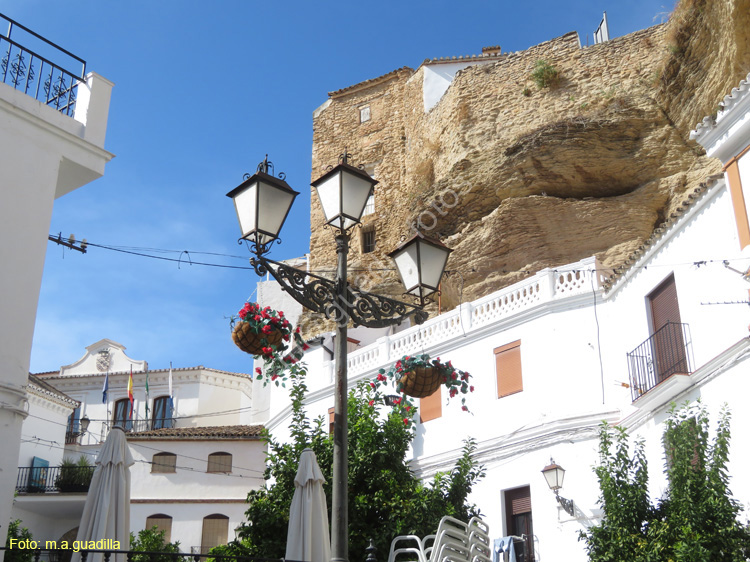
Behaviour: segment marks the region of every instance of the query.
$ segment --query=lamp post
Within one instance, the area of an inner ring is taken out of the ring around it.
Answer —
[[[359,223],[366,204],[377,182],[364,171],[349,164],[349,153],[340,155],[340,162],[311,184],[315,188],[328,225],[333,229],[337,250],[337,273],[334,281],[269,259],[265,256],[278,236],[296,194],[284,181],[268,175],[268,157],[258,166],[258,172],[228,194],[234,201],[242,231],[242,239],[248,240],[255,255],[250,261],[259,276],[270,273],[287,293],[306,308],[323,314],[336,322],[334,432],[331,531],[331,553],[333,562],[348,561],[348,511],[347,328],[350,321],[354,326],[381,327],[397,324],[411,316],[420,325],[428,316],[422,309],[428,296],[436,291],[450,250],[438,242],[420,234],[398,248],[394,253],[399,274],[407,283],[407,293],[419,300],[417,305],[362,291],[347,284],[347,256],[352,229]],[[275,221],[264,221],[267,212]]]

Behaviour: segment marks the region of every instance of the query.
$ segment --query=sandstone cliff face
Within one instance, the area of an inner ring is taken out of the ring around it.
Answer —
[[[561,265],[595,254],[606,268],[618,268],[679,206],[686,196],[721,167],[689,138],[689,132],[750,69],[750,0],[683,0],[668,23],[582,49],[574,32],[490,63],[471,66],[459,72],[438,104],[425,114],[421,100],[425,65],[414,71],[405,67],[388,75],[330,94],[329,103],[314,117],[313,180],[347,148],[379,181],[375,194],[376,212],[363,220],[377,229],[376,251],[363,254],[355,231],[350,254],[351,281],[365,289],[400,295],[400,286],[386,254],[417,227],[455,249],[447,267],[460,273],[444,281],[443,309],[497,290],[543,268]],[[330,269],[336,263],[331,233],[320,228],[323,216],[313,193],[311,269]],[[558,71],[557,87],[538,87],[531,78],[537,60],[544,60]],[[370,107],[371,120],[361,124],[359,109]],[[323,326],[310,325],[309,333]]]

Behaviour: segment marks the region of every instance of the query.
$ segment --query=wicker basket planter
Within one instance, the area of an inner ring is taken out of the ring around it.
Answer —
[[[234,342],[241,350],[253,355],[261,355],[264,347],[277,347],[281,344],[283,336],[281,332],[275,329],[271,330],[268,334],[262,333],[255,333],[252,329],[251,324],[246,322],[237,322],[232,331],[232,338]]]
[[[434,394],[442,386],[446,387],[449,400],[461,395],[462,410],[468,411],[465,395],[474,391],[474,387],[470,385],[470,374],[453,366],[451,361],[443,362],[439,358],[433,359],[428,354],[404,356],[388,369],[380,369],[377,375],[370,384],[376,393],[382,384],[393,384],[397,392],[403,395],[404,400],[408,397],[417,398],[425,398]],[[395,404],[403,404],[398,399]]]
[[[442,375],[441,371],[438,367],[430,366],[424,367],[417,367],[410,371],[404,373],[402,377],[399,379],[397,388],[401,388],[402,393],[415,398],[423,398],[431,395],[438,390],[442,382]]]

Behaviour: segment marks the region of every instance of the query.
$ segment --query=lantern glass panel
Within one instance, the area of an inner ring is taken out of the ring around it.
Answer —
[[[255,182],[241,192],[236,194],[233,198],[241,230],[242,236],[244,238],[257,229],[257,220],[256,203],[257,199],[258,183]]]
[[[436,290],[440,282],[448,257],[448,251],[444,248],[437,247],[420,241],[421,280],[423,285],[429,288]],[[424,294],[429,294],[431,291]]]
[[[342,214],[352,221],[352,224],[359,222],[372,190],[373,182],[368,178],[361,177],[347,172],[341,172],[343,183],[342,195],[343,193],[342,208]]]
[[[268,240],[259,240],[264,243],[277,238],[290,208],[296,195],[296,193],[285,190],[271,184],[263,182],[259,182],[259,189],[257,229]]]
[[[392,256],[407,293],[419,296],[419,273],[417,255],[417,244],[411,244],[398,253]]]
[[[330,176],[315,186],[318,194],[325,218],[326,223],[331,223],[340,213],[340,202],[341,196],[340,185],[341,179],[340,177],[341,173],[339,172]]]

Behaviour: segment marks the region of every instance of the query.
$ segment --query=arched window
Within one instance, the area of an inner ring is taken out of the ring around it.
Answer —
[[[155,514],[147,517],[146,522],[145,529],[150,530],[155,527],[158,532],[164,531],[164,542],[167,543],[171,542],[172,517],[165,514]]]
[[[171,397],[169,396],[161,396],[154,399],[153,408],[152,429],[172,428],[174,425]]]
[[[161,452],[153,455],[152,460],[152,473],[174,473],[176,470],[176,454],[165,452]]]
[[[227,544],[228,538],[229,518],[221,514],[213,514],[203,518],[203,527],[201,545],[201,553],[205,554],[209,552],[211,548],[218,546]]]
[[[232,470],[232,454],[225,452],[217,452],[208,455],[207,472],[220,473],[230,473]]]
[[[132,420],[130,416],[130,402],[128,398],[124,398],[115,402],[115,406],[113,420],[113,426],[120,426],[129,432],[132,428]]]

